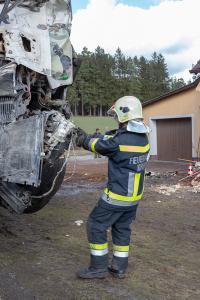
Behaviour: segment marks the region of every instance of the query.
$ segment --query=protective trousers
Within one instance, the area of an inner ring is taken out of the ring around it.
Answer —
[[[87,232],[91,255],[91,262],[90,266],[94,268],[101,269],[107,269],[108,265],[108,254],[107,231],[110,226],[112,230],[113,252],[112,265],[112,269],[113,268],[118,271],[125,271],[127,269],[128,263],[129,250],[130,238],[131,232],[130,225],[136,217],[137,205],[131,207],[125,210],[119,207],[113,207],[113,205],[107,205],[107,207],[101,205],[101,199],[96,207],[92,211],[88,219],[87,226]]]

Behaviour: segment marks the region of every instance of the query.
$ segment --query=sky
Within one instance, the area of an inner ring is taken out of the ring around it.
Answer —
[[[116,1],[119,3],[128,4],[126,5],[133,6],[143,8],[144,8],[148,9],[151,5],[152,6],[156,5],[163,1],[157,0],[124,0],[120,1]],[[77,10],[86,8],[89,1],[87,0],[72,0],[73,11],[76,12]],[[102,0],[98,0],[100,1]]]
[[[199,23],[200,7],[200,0],[72,0],[73,15],[73,19],[71,39],[76,52],[80,53],[85,45],[89,50],[94,51],[97,46],[104,48],[106,52],[113,54],[119,46],[124,54],[131,57],[143,55],[149,59],[154,51],[162,53],[165,58],[168,65],[170,76],[183,77],[186,81],[192,78],[189,71],[193,65],[200,59],[200,27]]]

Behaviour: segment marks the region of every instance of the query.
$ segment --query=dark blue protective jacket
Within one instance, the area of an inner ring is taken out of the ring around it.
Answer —
[[[132,206],[137,204],[142,197],[144,186],[145,168],[149,158],[149,153],[150,147],[147,135],[139,133],[130,132],[125,128],[117,130],[114,136],[105,136],[102,138],[92,138],[88,136],[84,142],[84,148],[93,152],[96,152],[109,158],[108,165],[108,181],[107,186],[104,190],[102,197],[103,200],[112,205],[123,206]]]

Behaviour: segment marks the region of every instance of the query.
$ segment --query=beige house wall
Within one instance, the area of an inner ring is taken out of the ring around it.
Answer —
[[[192,116],[192,123],[193,131],[192,135],[193,145],[192,154],[193,152],[193,157],[196,157],[200,135],[200,84],[195,88],[188,90],[184,91],[181,93],[166,98],[148,105],[143,108],[144,118],[145,122],[149,125],[152,131],[150,135],[150,141],[153,145],[151,154],[157,156],[156,150],[157,151],[155,143],[157,143],[155,140],[157,139],[156,134],[156,119],[165,118],[187,116]]]

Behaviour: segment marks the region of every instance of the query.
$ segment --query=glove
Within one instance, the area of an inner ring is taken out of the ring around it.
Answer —
[[[76,135],[77,135],[75,139],[76,146],[81,147],[83,146],[84,142],[87,137],[87,135],[85,131],[80,128],[77,128]]]
[[[115,129],[105,132],[105,135],[113,135],[113,137],[116,133],[118,129]]]

